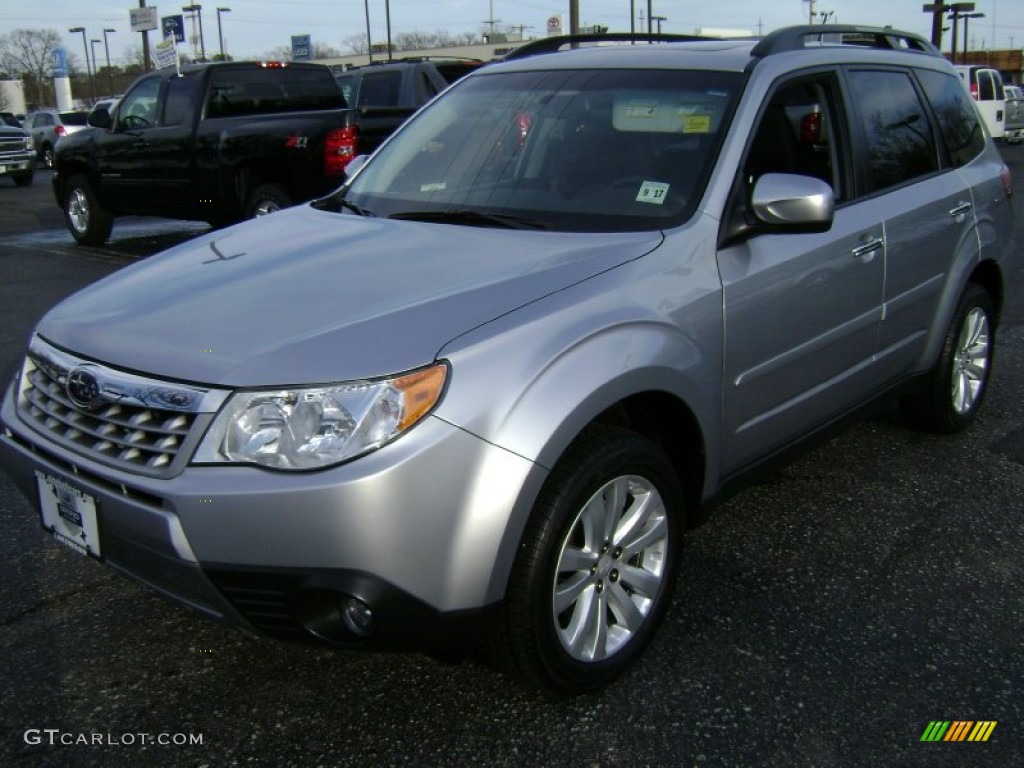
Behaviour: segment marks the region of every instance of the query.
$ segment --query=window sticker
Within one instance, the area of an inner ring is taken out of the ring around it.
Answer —
[[[635,199],[636,202],[661,205],[666,199],[670,185],[666,183],[645,180],[642,183]]]
[[[442,191],[446,190],[447,185],[446,182],[435,182],[433,183],[428,183],[420,185],[420,191],[424,193]]]
[[[707,114],[691,114],[683,116],[682,132],[687,134],[696,133],[709,133],[711,129],[711,116]]]

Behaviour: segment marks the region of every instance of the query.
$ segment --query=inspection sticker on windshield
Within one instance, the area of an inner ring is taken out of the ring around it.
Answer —
[[[660,205],[664,203],[670,185],[666,183],[645,180],[642,183],[636,198],[636,202],[656,204]]]
[[[80,553],[98,558],[101,554],[99,537],[96,498],[55,477],[37,470],[36,475],[40,501],[41,524],[59,541]]]

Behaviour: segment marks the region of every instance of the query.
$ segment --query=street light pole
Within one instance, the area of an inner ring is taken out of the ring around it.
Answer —
[[[219,47],[221,60],[226,60],[222,30],[221,14],[227,12],[231,12],[231,8],[225,7],[217,7],[217,18],[219,42]]]
[[[968,33],[969,25],[969,19],[974,18],[985,18],[985,13],[967,13],[960,16],[964,22],[963,45],[963,63],[968,65],[968,55],[969,41]]]
[[[388,56],[388,60],[392,61],[392,50],[391,27],[389,0],[385,0],[386,21]]]
[[[202,13],[202,6],[199,4],[192,4],[194,5],[185,6],[181,9],[185,12],[195,13],[198,18],[200,42],[199,55],[199,59],[202,63],[206,61],[204,36],[203,34]]]
[[[372,46],[370,26],[370,18],[369,13],[368,0],[364,0],[365,17],[366,23],[367,47],[368,62],[373,64],[372,51]]]
[[[95,89],[92,70],[90,64],[88,43],[86,33],[86,29],[82,27],[69,28],[69,33],[78,33],[82,34],[83,46],[87,68],[87,74],[93,98],[95,99]]]
[[[99,70],[97,61],[95,48],[96,44],[100,43],[102,41],[99,39],[90,39],[90,47],[92,56],[93,68],[95,74],[97,78]],[[96,94],[94,92],[93,96],[94,100],[96,98]]]
[[[104,38],[103,37],[105,52],[106,64],[108,71],[108,88],[111,94],[113,94],[113,82],[110,61],[108,40],[107,35],[110,33],[116,32],[116,30],[111,28],[106,28],[103,30]]]

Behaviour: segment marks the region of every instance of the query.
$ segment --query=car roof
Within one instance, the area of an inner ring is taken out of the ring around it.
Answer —
[[[696,69],[746,72],[762,60],[789,57],[808,63],[876,61],[907,64],[908,56],[918,56],[917,61],[940,61],[946,66],[944,57],[926,40],[915,34],[891,29],[845,25],[806,25],[779,29],[762,38],[711,39],[691,36],[620,33],[569,36],[541,39],[521,47],[509,54],[497,68],[503,70],[540,70],[558,68],[650,68]]]

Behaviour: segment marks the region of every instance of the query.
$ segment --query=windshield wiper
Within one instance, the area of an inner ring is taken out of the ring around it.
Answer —
[[[459,224],[471,226],[492,227],[498,227],[514,229],[547,229],[546,225],[533,219],[508,214],[490,213],[467,209],[447,209],[441,210],[406,211],[391,214],[386,218],[404,220]]]
[[[313,201],[312,205],[321,210],[326,210],[334,212],[339,212],[343,208],[348,210],[360,216],[369,217],[375,217],[374,213],[340,196],[332,196]]]

